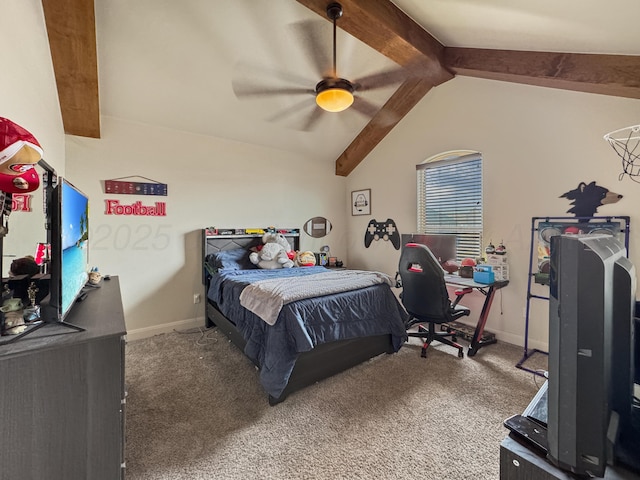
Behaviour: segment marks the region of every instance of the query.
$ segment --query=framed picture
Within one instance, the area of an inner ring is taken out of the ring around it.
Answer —
[[[364,190],[351,191],[351,197],[352,215],[371,215],[371,189],[364,189]]]

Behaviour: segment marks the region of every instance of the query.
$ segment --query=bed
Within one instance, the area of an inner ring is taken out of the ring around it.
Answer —
[[[406,313],[392,292],[388,276],[379,273],[329,269],[322,267],[299,267],[270,270],[257,269],[248,259],[249,249],[260,243],[260,234],[241,234],[211,235],[209,229],[203,229],[203,279],[207,293],[206,316],[207,327],[218,327],[258,367],[261,384],[267,393],[271,406],[281,402],[292,392],[347,369],[380,354],[397,352],[406,340],[405,324]],[[294,230],[284,234],[294,250],[299,250],[299,234]],[[283,293],[286,298],[274,297],[271,289]],[[264,312],[265,304],[276,309]]]

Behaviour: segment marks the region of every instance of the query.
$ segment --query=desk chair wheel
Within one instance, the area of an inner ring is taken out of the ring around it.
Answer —
[[[453,334],[451,337],[452,342],[457,343],[458,340],[457,337],[451,327],[447,326],[446,327],[446,328],[441,329],[445,331],[449,334]]]

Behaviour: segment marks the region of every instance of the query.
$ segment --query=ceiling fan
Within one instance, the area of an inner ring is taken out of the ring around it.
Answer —
[[[408,70],[398,67],[378,72],[353,81],[338,76],[336,63],[337,51],[336,33],[337,29],[337,20],[344,14],[341,4],[337,2],[332,2],[327,5],[326,11],[327,17],[333,22],[333,54],[331,67],[325,64],[328,60],[321,54],[320,39],[314,34],[313,30],[308,22],[302,22],[304,41],[300,43],[307,49],[319,72],[324,76],[313,88],[307,87],[266,87],[247,83],[247,77],[233,81],[234,94],[239,98],[258,97],[281,95],[291,96],[301,94],[315,97],[315,106],[305,121],[298,125],[299,129],[307,131],[312,128],[325,112],[336,113],[351,109],[372,118],[380,108],[362,97],[359,93],[385,87],[402,82],[408,78]],[[277,120],[282,117],[296,113],[308,105],[313,105],[306,100],[271,117],[271,120]],[[285,77],[289,81],[294,79]],[[396,119],[387,119],[391,122]]]

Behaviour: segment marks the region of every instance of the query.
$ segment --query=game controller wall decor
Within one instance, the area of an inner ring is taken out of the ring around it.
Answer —
[[[391,241],[396,250],[400,249],[401,240],[400,234],[393,219],[388,219],[383,222],[378,222],[373,218],[369,223],[365,232],[364,243],[366,248],[368,248],[374,240],[378,240],[382,239],[386,241]]]

